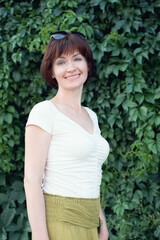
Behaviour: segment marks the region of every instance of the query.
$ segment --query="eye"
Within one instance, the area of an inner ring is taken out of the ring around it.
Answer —
[[[81,61],[83,59],[81,57],[77,57],[73,60],[77,61]]]
[[[57,65],[61,65],[65,63],[65,62],[61,60],[56,62]]]

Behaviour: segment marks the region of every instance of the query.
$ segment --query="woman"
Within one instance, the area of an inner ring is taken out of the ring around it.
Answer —
[[[35,105],[31,111],[26,125],[25,142],[25,175],[24,182],[26,194],[28,214],[34,240],[98,240],[108,240],[108,231],[104,215],[101,208],[99,199],[101,178],[101,167],[109,152],[109,147],[107,142],[100,134],[97,118],[96,114],[88,108],[81,105],[81,98],[83,86],[90,76],[92,69],[92,54],[91,50],[82,34],[77,32],[59,32],[52,35],[51,40],[46,49],[41,66],[41,72],[46,81],[54,88],[58,89],[56,96],[50,100],[46,100]],[[99,235],[97,229],[100,217],[101,225]]]

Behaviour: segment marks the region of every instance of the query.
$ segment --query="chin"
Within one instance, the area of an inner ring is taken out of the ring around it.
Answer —
[[[73,83],[65,84],[65,88],[69,90],[70,89],[83,88],[84,83],[75,82],[71,82]]]

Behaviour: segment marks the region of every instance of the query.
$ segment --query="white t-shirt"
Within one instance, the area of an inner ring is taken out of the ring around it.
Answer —
[[[101,168],[109,153],[109,146],[107,141],[101,136],[96,114],[91,110],[89,108],[85,107],[93,123],[94,127],[93,135],[89,133],[77,123],[62,113],[50,101],[46,100],[35,105],[32,109],[29,115],[28,120],[26,125],[36,125],[52,135],[49,147],[44,173],[43,191],[50,194],[72,197],[87,198],[95,198],[99,197],[102,172]]]

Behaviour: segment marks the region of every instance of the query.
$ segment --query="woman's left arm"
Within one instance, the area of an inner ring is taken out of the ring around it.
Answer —
[[[101,203],[100,206],[100,211],[99,216],[100,218],[103,222],[103,224],[100,228],[99,236],[99,240],[108,240],[109,238],[109,232],[108,231],[106,222],[104,214],[101,207]]]

